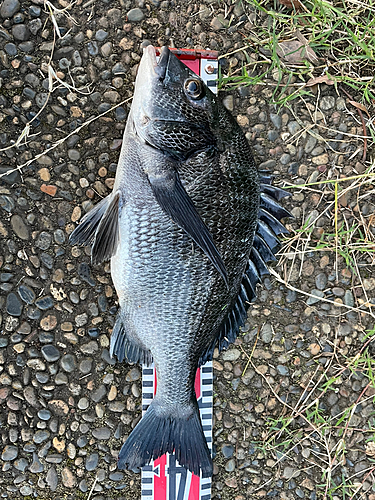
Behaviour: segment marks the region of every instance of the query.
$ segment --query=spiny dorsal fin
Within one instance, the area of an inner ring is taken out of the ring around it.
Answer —
[[[259,219],[249,261],[244,274],[238,297],[226,314],[211,344],[203,354],[199,361],[200,365],[212,359],[216,345],[220,351],[226,348],[238,335],[240,326],[246,321],[246,312],[250,304],[256,297],[256,286],[262,276],[268,274],[267,263],[276,259],[274,255],[278,247],[278,234],[289,233],[279,220],[284,217],[291,217],[290,213],[277,202],[290,194],[271,185],[272,177],[265,171],[260,171],[261,193],[260,208],[258,216]]]

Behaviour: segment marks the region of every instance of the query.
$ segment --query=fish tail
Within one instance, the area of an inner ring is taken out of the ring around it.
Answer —
[[[167,415],[162,410],[158,411],[159,407],[158,403],[154,400],[141,420],[134,429],[120,451],[118,459],[118,469],[131,469],[140,468],[149,463],[152,459],[156,459],[167,453],[174,453],[179,464],[199,476],[201,471],[203,477],[211,477],[213,472],[213,465],[211,457],[203,431],[201,423],[197,404],[191,406],[184,416]]]

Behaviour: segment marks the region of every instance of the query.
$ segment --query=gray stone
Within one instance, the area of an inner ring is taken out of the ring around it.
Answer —
[[[96,403],[100,402],[104,397],[106,394],[106,387],[102,384],[95,390],[91,393],[91,399]]]
[[[89,41],[87,44],[87,48],[89,53],[91,56],[95,56],[98,55],[99,50],[97,42],[94,39],[93,41]]]
[[[39,444],[47,440],[50,436],[50,432],[45,430],[39,430],[35,432],[33,439],[34,443]]]
[[[2,177],[1,176],[1,180],[11,185],[15,183],[16,182],[20,182],[21,179],[18,170],[13,171],[13,167],[4,166],[0,166],[0,174],[3,174],[8,173]],[[14,204],[13,200],[9,197],[0,197],[0,206],[1,206],[8,211],[11,212],[14,206]],[[10,202],[9,209],[6,209],[2,204],[3,202],[7,204],[7,206]],[[5,200],[1,201],[1,198],[8,198],[8,203],[5,202]],[[9,45],[13,45],[11,44],[6,44]]]
[[[263,342],[269,344],[267,343],[271,343],[273,336],[272,326],[268,323],[265,323],[263,327],[261,333],[261,337]]]
[[[108,32],[102,29],[100,29],[95,33],[95,37],[97,41],[101,42],[105,40],[108,36]]]
[[[29,13],[31,17],[39,17],[41,12],[41,8],[39,6],[35,5],[31,5],[29,8]]]
[[[46,310],[52,308],[54,303],[51,297],[49,296],[43,296],[45,297],[41,297],[36,300],[35,299],[35,304],[38,308],[42,310]]]
[[[338,336],[343,336],[341,337],[348,336],[352,333],[352,328],[349,322],[343,322],[339,324],[337,332],[338,334]]]
[[[226,108],[227,109],[232,112],[234,108],[234,100],[232,95],[228,95],[226,96],[225,96],[223,100],[222,99],[223,104]]]
[[[11,280],[14,276],[14,274],[10,273],[1,273],[0,276],[0,282],[7,282],[11,281]]]
[[[93,277],[92,275],[91,268],[88,263],[83,262],[79,264],[78,269],[78,274],[81,279],[86,282],[91,286],[95,286],[95,282]]]
[[[279,135],[277,131],[275,130],[269,130],[267,134],[267,137],[269,141],[274,142],[276,141]]]
[[[82,65],[82,59],[79,51],[77,50],[75,50],[72,55],[72,60],[74,65],[79,67],[80,66]]]
[[[89,406],[89,402],[87,398],[85,396],[78,401],[78,408],[82,410],[84,410],[88,408]]]
[[[345,305],[352,307],[354,307],[354,298],[353,294],[350,290],[346,290],[344,297],[344,301]]]
[[[296,477],[300,475],[300,471],[297,469],[288,466],[284,468],[283,477],[286,479],[290,479]]]
[[[80,152],[78,150],[74,149],[69,149],[68,152],[68,157],[73,161],[78,161],[80,158]]]
[[[18,455],[18,447],[10,445],[7,445],[3,450],[1,457],[2,460],[5,461],[12,461],[16,459]]]
[[[280,115],[278,114],[270,113],[270,118],[272,122],[276,129],[280,129],[282,124],[282,120]]]
[[[281,155],[280,159],[280,163],[284,165],[287,165],[291,160],[291,155],[287,153],[285,153]]]
[[[96,453],[91,453],[86,459],[85,463],[85,467],[87,471],[92,471],[97,467],[99,459],[99,455]]]
[[[141,376],[141,373],[139,369],[135,367],[133,367],[128,373],[126,376],[126,381],[129,382],[133,382],[139,380]]]
[[[34,301],[36,296],[33,290],[25,285],[20,285],[18,288],[18,293],[20,297],[24,302],[28,304],[32,304]]]
[[[48,362],[52,362],[57,361],[60,357],[60,353],[58,349],[54,346],[49,344],[44,346],[43,346],[41,350],[43,356],[46,360]]]
[[[289,375],[289,371],[288,368],[283,365],[277,365],[276,370],[277,368],[278,373],[283,376],[287,376]]]
[[[60,363],[63,370],[69,373],[73,372],[76,368],[76,359],[74,355],[70,354],[65,354],[61,359]]]
[[[293,137],[297,132],[301,130],[301,128],[300,124],[296,121],[290,121],[287,126],[288,128],[288,130]]]
[[[60,229],[56,229],[53,234],[54,235],[54,239],[57,244],[62,244],[64,243],[66,239],[64,231],[63,231]]]
[[[101,428],[97,428],[92,431],[92,435],[97,439],[103,440],[107,440],[110,438],[111,434],[111,430],[107,427],[99,427]]]
[[[233,361],[237,360],[240,356],[241,355],[241,351],[237,349],[233,348],[230,348],[230,349],[222,353],[222,359],[225,361]]]
[[[18,51],[17,50],[17,46],[13,43],[10,42],[5,45],[4,48],[6,52],[9,56],[16,56]],[[12,174],[8,175],[10,176],[5,176],[9,179]],[[17,172],[12,173],[15,174],[17,174]]]
[[[107,17],[110,22],[111,26],[121,26],[123,23],[122,16],[121,18],[122,12],[120,9],[116,8],[113,8],[107,11]]]
[[[225,470],[228,472],[233,472],[235,470],[236,464],[235,459],[230,459],[225,466]]]
[[[80,449],[81,448],[85,447],[88,443],[88,438],[85,436],[80,436],[77,440],[77,445]]]
[[[85,358],[83,359],[82,359],[79,365],[79,371],[84,374],[87,374],[91,372],[92,368],[92,364],[93,362],[91,358]]]
[[[143,20],[145,16],[141,9],[137,8],[133,8],[127,13],[127,17],[128,21],[133,22],[139,22]]]
[[[48,94],[46,93],[38,93],[36,96],[35,100],[36,104],[39,108],[42,108],[45,104],[47,100],[48,96]]]
[[[310,293],[314,296],[310,297],[309,296],[306,302],[307,305],[312,305],[320,301],[321,300],[319,299],[324,297],[324,293],[323,292],[319,290],[313,289]]]
[[[96,352],[99,348],[97,342],[93,341],[91,341],[87,343],[83,345],[82,345],[80,349],[82,353],[87,354],[92,354]],[[87,320],[87,316],[86,314],[86,318]]]
[[[59,385],[65,385],[68,383],[68,379],[65,373],[60,372],[56,375],[55,379],[55,383]]]
[[[36,18],[38,19],[34,19],[29,22],[28,25],[30,32],[35,36],[41,28],[42,26],[42,22],[40,18]]]
[[[89,488],[88,487],[87,483],[85,479],[84,479],[80,481],[79,486],[80,491],[84,493],[88,491]]]
[[[222,452],[225,458],[229,458],[233,456],[234,451],[234,447],[231,445],[223,445],[221,449]]]
[[[75,318],[75,322],[77,326],[77,327],[81,327],[87,324],[88,319],[88,315],[85,313],[78,315]],[[83,349],[86,345],[87,347],[89,345],[87,344],[84,346],[82,346],[81,351],[85,353],[86,354],[92,354],[92,352],[84,351]],[[98,348],[97,344],[95,343],[97,348]],[[91,344],[91,342],[88,343]]]
[[[15,206],[15,202],[14,201],[11,197],[4,195],[0,195],[0,207],[2,208],[9,213],[11,213]]]
[[[29,29],[28,28],[25,24],[17,24],[12,27],[12,34],[15,39],[16,40],[21,41],[25,41],[29,39],[30,33]]]
[[[325,273],[320,273],[316,276],[315,280],[316,286],[318,290],[323,290],[326,288],[327,282],[327,277]]]
[[[15,460],[13,465],[14,465],[15,468],[21,472],[24,472],[28,466],[29,464],[29,462],[24,458],[20,458],[16,460]]]
[[[57,473],[55,467],[52,466],[48,471],[46,475],[46,481],[51,491],[55,491],[57,487],[58,483],[58,478]]]
[[[44,466],[43,465],[40,461],[37,454],[34,451],[33,456],[33,461],[29,468],[29,471],[36,474],[41,472],[44,470]],[[49,437],[49,432],[48,432],[48,436],[46,437]],[[47,432],[48,431],[41,431],[43,432]],[[34,442],[35,440],[35,435],[34,437]],[[36,431],[39,432],[41,432],[40,431]]]
[[[42,409],[38,411],[38,417],[42,420],[46,421],[50,419],[51,417],[51,412],[49,410],[45,409]]]
[[[52,241],[52,237],[48,232],[44,231],[42,231],[38,237],[36,241],[35,245],[42,250],[46,250],[49,248]]]
[[[31,495],[33,491],[32,487],[28,485],[23,485],[22,487],[21,485],[20,491],[21,495],[23,495],[25,497]]]
[[[227,28],[229,24],[229,20],[225,18],[223,14],[219,14],[213,18],[210,23],[212,27],[215,31],[220,30]]]
[[[324,111],[334,108],[335,104],[335,97],[331,96],[323,96],[320,100],[319,105],[320,109]]]
[[[17,317],[21,316],[23,306],[18,298],[15,293],[11,292],[7,297],[6,306],[6,310],[9,315]]]
[[[40,408],[40,404],[37,398],[35,390],[32,386],[29,386],[24,389],[23,393],[26,400],[29,405],[36,408]],[[45,365],[40,361],[42,360],[35,360],[41,362],[43,366],[39,367],[44,370],[45,369]]]
[[[48,454],[45,459],[47,461],[45,462],[58,464],[60,463],[64,460],[63,456],[59,454]]]
[[[20,2],[17,0],[4,0],[0,8],[0,16],[4,18],[8,18],[13,16],[20,8]]]

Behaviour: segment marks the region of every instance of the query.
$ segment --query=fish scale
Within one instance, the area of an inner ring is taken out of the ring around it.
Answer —
[[[221,350],[234,341],[246,318],[247,307],[256,296],[256,285],[267,271],[266,263],[275,259],[274,252],[278,245],[277,235],[286,231],[278,220],[290,214],[277,203],[283,196],[282,190],[273,187],[269,176],[263,172],[258,173],[247,141],[237,123],[217,98],[192,71],[185,66],[165,47],[157,64],[154,47],[145,48],[138,72],[132,106],[125,131],[113,192],[84,217],[71,236],[71,243],[92,244],[92,261],[96,264],[111,257],[111,274],[119,299],[119,312],[112,332],[110,353],[122,360],[147,364],[154,360],[158,380],[155,398],[120,450],[118,468],[138,468],[167,453],[173,453],[181,466],[202,477],[212,476],[212,462],[199,416],[194,384],[197,366],[212,358],[216,345]]]

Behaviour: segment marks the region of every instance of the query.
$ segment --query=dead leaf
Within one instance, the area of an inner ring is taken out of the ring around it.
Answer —
[[[303,6],[300,0],[279,0],[279,2],[280,4],[285,6],[290,9],[294,9],[297,11],[299,11],[303,9]]]
[[[355,101],[349,100],[349,103],[353,105],[355,107],[363,111],[370,117],[369,113],[366,107],[360,103],[359,103]]]
[[[317,63],[318,59],[314,51],[306,44],[302,43],[298,40],[292,40],[279,43],[277,49],[277,54],[288,63],[293,64],[298,64],[302,63],[307,60],[313,63]]]
[[[324,83],[328,85],[332,85],[336,82],[335,81],[331,79],[326,75],[322,75],[322,76],[311,78],[306,84],[307,87],[315,85],[320,83]]]

